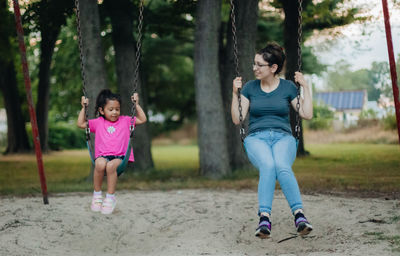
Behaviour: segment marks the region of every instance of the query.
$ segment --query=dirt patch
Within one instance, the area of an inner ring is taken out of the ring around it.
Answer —
[[[254,191],[219,190],[176,190],[167,192],[155,191],[144,192],[137,191],[117,193],[118,204],[115,212],[109,216],[91,212],[89,206],[91,195],[87,193],[58,195],[49,198],[51,205],[43,205],[41,197],[27,198],[0,198],[0,255],[169,255],[173,256],[188,255],[307,255],[315,256],[338,255],[399,255],[400,217],[400,201],[396,200],[361,198],[348,198],[337,196],[316,194],[303,196],[306,214],[314,226],[314,231],[307,237],[294,236],[294,223],[287,203],[281,192],[277,191],[273,205],[272,218],[272,238],[265,240],[260,240],[253,235],[257,224],[257,195]]]

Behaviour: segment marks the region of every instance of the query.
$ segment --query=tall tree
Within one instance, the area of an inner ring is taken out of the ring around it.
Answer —
[[[132,11],[139,11],[129,0],[105,0],[104,4],[110,16],[112,25],[112,38],[115,51],[115,56],[118,87],[124,103],[122,107],[122,113],[125,114],[130,115],[131,111],[130,96],[133,92],[134,86],[137,86],[137,89],[140,95],[140,102],[146,112],[147,106],[145,88],[142,86],[139,78],[136,85],[134,84],[136,64],[136,54],[137,50],[135,47],[136,43],[133,37],[133,16]],[[154,167],[154,165],[151,153],[151,140],[148,128],[148,123],[140,126],[135,130],[135,136],[133,145],[135,154],[136,161],[134,167],[137,170],[146,170]]]
[[[14,153],[25,152],[30,150],[27,133],[25,127],[25,120],[21,110],[21,103],[19,95],[16,74],[14,65],[15,53],[15,46],[11,43],[15,40],[11,39],[16,37],[15,28],[15,24],[13,16],[8,10],[7,0],[0,0],[0,81],[0,89],[2,93],[7,116],[7,129],[8,127],[7,138],[8,143],[5,153]]]
[[[282,0],[283,9],[285,14],[284,25],[284,48],[285,48],[287,57],[286,62],[286,69],[285,76],[287,79],[294,80],[294,73],[300,69],[298,63],[298,59],[302,57],[298,55],[298,47],[300,47],[302,38],[297,38],[299,24],[299,15],[302,15],[299,12],[299,1],[297,1],[297,4],[293,4],[293,1],[287,0]],[[298,151],[297,155],[307,155],[304,147],[303,130],[304,129],[300,129],[300,134],[298,147]],[[295,131],[296,121],[296,116],[297,114],[292,107],[290,110],[290,116],[292,131]],[[302,127],[302,122],[300,118],[300,127]]]
[[[82,45],[83,65],[85,72],[85,87],[87,96],[90,100],[89,111],[89,118],[94,118],[95,102],[96,98],[100,91],[105,88],[108,88],[105,69],[104,54],[101,41],[99,13],[97,1],[89,0],[79,0],[80,22],[80,27],[82,39]]]
[[[41,39],[40,42],[40,53],[39,74],[38,97],[36,108],[37,121],[42,151],[48,151],[48,119],[50,88],[50,71],[55,44],[59,34],[62,25],[66,24],[66,18],[72,14],[73,5],[73,1],[69,0],[41,0],[43,1],[31,3],[24,15],[26,21],[33,21],[31,24],[30,29],[36,32],[40,32]]]
[[[85,78],[82,85],[85,86],[86,95],[89,99],[91,103],[90,103],[88,111],[89,118],[93,118],[94,114],[96,98],[99,93],[102,89],[108,88],[106,76],[106,72],[104,54],[101,41],[99,11],[97,1],[89,0],[79,0],[79,10],[80,14],[79,17],[80,23],[79,21],[82,42],[83,68],[85,72]],[[92,180],[93,170],[93,165],[88,179],[88,180]],[[92,147],[94,144],[94,140],[91,140]]]
[[[227,24],[226,37],[227,43],[225,49],[221,50],[220,61],[222,69],[221,74],[221,78],[222,92],[227,130],[227,140],[229,151],[229,155],[230,165],[233,170],[244,166],[249,163],[246,156],[242,145],[239,131],[240,127],[233,124],[231,117],[232,83],[235,76],[235,62],[232,25],[231,18]],[[254,58],[257,32],[258,8],[258,0],[252,0],[246,1],[234,0],[235,20],[238,53],[239,69],[239,74],[243,77],[243,81],[248,81],[253,78],[253,73],[251,64]],[[220,45],[223,45],[224,37],[220,35]]]
[[[202,175],[213,178],[218,178],[230,172],[226,138],[226,129],[221,92],[220,79],[218,70],[218,49],[219,51],[218,40],[221,17],[221,2],[213,0],[202,0],[197,3],[194,62],[195,82],[198,129],[198,139],[200,155],[200,170]]]

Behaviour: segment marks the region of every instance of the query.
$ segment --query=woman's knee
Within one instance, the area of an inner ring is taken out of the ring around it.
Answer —
[[[276,165],[275,167],[274,163],[269,162],[265,161],[261,161],[260,163],[260,167],[259,169],[260,175],[264,175],[272,173],[275,173]]]
[[[281,167],[277,167],[276,172],[277,172],[277,176],[279,180],[288,178],[290,179],[295,177],[293,170],[289,167],[285,166],[286,167],[279,166]]]

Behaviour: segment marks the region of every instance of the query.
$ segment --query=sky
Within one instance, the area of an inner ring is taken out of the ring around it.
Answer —
[[[376,61],[380,62],[384,61],[388,61],[388,54],[381,0],[354,0],[352,4],[364,6],[367,10],[366,13],[372,16],[372,19],[362,24],[352,24],[341,28],[335,31],[331,31],[325,35],[321,35],[315,36],[306,42],[307,45],[312,45],[316,55],[322,63],[329,65],[333,65],[338,61],[343,59],[350,63],[353,71],[363,68],[370,68],[372,63]],[[392,40],[396,59],[400,52],[400,7],[393,8],[393,0],[387,0],[388,2],[391,26],[392,34]],[[331,34],[338,31],[340,29],[340,36],[332,38]]]

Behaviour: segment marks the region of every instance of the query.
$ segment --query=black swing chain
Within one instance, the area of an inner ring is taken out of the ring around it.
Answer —
[[[297,46],[297,51],[298,59],[297,57],[298,63],[297,62],[298,67],[298,71],[302,72],[301,71],[302,67],[302,54],[301,50],[302,32],[302,15],[303,9],[302,4],[303,0],[298,0],[298,5],[299,3],[298,10],[298,25]],[[297,92],[296,115],[295,136],[298,141],[300,137],[301,128],[300,123],[300,113],[299,115],[300,107],[300,91],[301,87],[300,84],[296,83],[297,85]]]
[[[234,59],[235,69],[235,76],[238,77],[240,76],[239,69],[238,48],[237,43],[236,26],[235,7],[234,0],[230,0],[231,9],[231,13],[230,14],[232,26],[233,48]],[[238,88],[238,108],[239,112],[240,130],[240,134],[242,142],[244,141],[245,136],[245,132],[243,118],[242,112],[241,95],[241,88]]]
[[[133,84],[133,91],[132,95],[137,92],[137,87],[139,79],[139,71],[141,52],[141,42],[142,36],[143,18],[144,4],[144,0],[141,0],[140,3],[139,10],[138,29],[138,33],[136,45],[136,55],[135,66],[135,70],[134,72],[135,76]],[[130,135],[132,138],[134,125],[133,123],[134,117],[136,113],[136,101],[134,100],[132,105],[131,112],[131,118]]]
[[[76,19],[77,25],[78,39],[78,43],[80,56],[81,74],[83,85],[82,89],[84,97],[87,99],[86,88],[86,79],[84,67],[84,61],[85,61],[83,53],[82,39],[81,28],[80,23],[81,25],[80,19],[80,15],[79,0],[75,0],[75,5]],[[88,106],[86,102],[84,105],[85,118],[86,122],[86,130],[85,128],[86,134],[86,140],[90,142],[90,130],[88,122],[89,119],[88,114]]]

